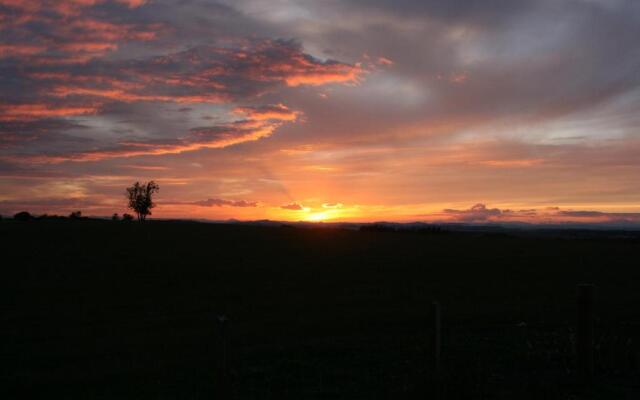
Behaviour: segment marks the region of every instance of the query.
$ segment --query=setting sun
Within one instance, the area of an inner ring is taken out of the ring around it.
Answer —
[[[306,216],[305,220],[307,221],[316,222],[321,222],[330,219],[330,215],[329,217],[330,212],[326,211],[327,212],[323,212],[311,213]]]

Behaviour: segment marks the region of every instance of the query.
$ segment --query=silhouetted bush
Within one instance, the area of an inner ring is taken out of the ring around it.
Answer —
[[[14,220],[21,221],[28,221],[34,219],[34,218],[30,213],[26,211],[22,211],[14,215]]]
[[[442,233],[444,232],[441,226],[426,226],[424,227],[420,227],[413,229],[409,230],[412,232],[419,233],[431,234],[434,233]]]
[[[134,217],[130,214],[126,213],[124,215],[123,213],[122,220],[125,221],[133,221]]]
[[[78,210],[78,211],[71,212],[69,216],[70,219],[81,219],[82,217],[82,212]]]
[[[394,226],[387,225],[381,224],[369,224],[365,225],[362,225],[359,229],[360,231],[369,232],[396,232],[397,228]]]
[[[36,217],[32,217],[36,220],[65,220],[68,218],[67,217],[54,214],[55,215],[49,215],[45,213]]]
[[[114,221],[119,221],[120,219],[120,215],[119,217],[118,213],[114,213],[111,218],[113,222]]]
[[[432,225],[401,225],[378,223],[374,223],[372,224],[362,225],[358,230],[365,232],[398,232],[411,233],[430,234],[441,233],[445,232],[440,226]]]

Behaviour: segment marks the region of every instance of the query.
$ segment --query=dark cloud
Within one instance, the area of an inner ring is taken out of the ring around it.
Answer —
[[[23,146],[25,142],[30,143],[45,140],[49,143],[55,142],[80,143],[87,143],[92,141],[90,138],[76,137],[62,133],[70,130],[85,129],[88,127],[78,122],[56,119],[42,119],[40,120],[30,120],[0,121],[0,148],[9,148],[13,146]]]
[[[556,212],[558,216],[582,219],[589,221],[608,222],[640,222],[640,213],[616,213],[596,211],[586,210],[575,211],[571,210],[564,210]]]
[[[558,214],[559,215],[575,217],[597,217],[601,216],[606,215],[606,213],[595,211],[559,211]]]
[[[258,114],[257,119],[250,119],[238,120],[228,124],[213,126],[191,128],[187,135],[177,138],[121,141],[112,146],[104,146],[98,149],[68,152],[56,154],[24,154],[16,156],[6,156],[5,160],[21,160],[33,163],[58,163],[66,161],[95,161],[113,158],[176,154],[208,148],[212,149],[221,148],[245,142],[258,140],[270,136],[283,122],[291,121],[289,114],[298,115],[294,112],[285,113],[285,109],[280,109],[279,113],[270,114],[268,118],[263,118],[265,114]]]
[[[535,5],[536,1],[512,0],[451,0],[447,1],[435,0],[348,0],[345,2],[358,9],[376,9],[381,12],[395,14],[411,18],[421,17],[461,24],[468,23],[478,24],[489,27],[494,27],[498,24],[504,23],[506,19],[510,18],[531,8]]]
[[[362,22],[352,29],[326,30],[327,41],[338,47],[387,56],[394,61],[393,67],[386,70],[385,77],[396,85],[389,88],[387,96],[371,96],[360,104],[371,107],[383,103],[368,120],[383,126],[390,120],[397,126],[394,116],[399,114],[428,126],[442,120],[457,119],[472,129],[481,124],[513,117],[513,124],[523,124],[518,118],[533,118],[536,122],[570,114],[608,102],[639,87],[640,81],[635,71],[640,67],[640,57],[634,42],[640,31],[640,9],[637,2],[623,1],[606,2],[592,1],[557,2],[553,1],[476,2],[404,1],[353,1],[342,13],[355,16],[363,12]],[[359,112],[358,104],[350,104],[350,113]],[[454,84],[451,77],[464,76],[464,81]],[[468,21],[486,21],[475,25]],[[620,61],[613,65],[611,59]]]
[[[509,215],[533,217],[538,215],[538,211],[535,209],[531,209],[513,210],[505,209],[507,210],[503,210],[503,214],[509,216]]]
[[[565,210],[557,212],[557,215],[561,217],[570,217],[579,221],[591,222],[624,223],[640,223],[640,213],[618,213],[594,211],[578,211]]]

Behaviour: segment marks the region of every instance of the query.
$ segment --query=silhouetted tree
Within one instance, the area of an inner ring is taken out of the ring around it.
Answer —
[[[116,213],[115,212],[112,216],[112,221],[119,221],[120,219],[119,215]]]
[[[122,217],[122,220],[125,221],[131,221],[133,220],[133,216],[131,214],[125,213],[124,213]]]
[[[141,184],[137,182],[132,186],[126,189],[129,202],[127,206],[135,212],[136,212],[139,221],[144,221],[148,215],[151,215],[151,210],[155,205],[152,200],[153,195],[159,191],[159,186],[153,181],[148,181],[150,182]]]
[[[22,211],[14,215],[14,220],[21,221],[28,221],[33,219],[33,217],[30,213],[26,211]]]
[[[82,218],[82,212],[78,210],[78,211],[71,212],[69,216],[70,219],[78,219]]]

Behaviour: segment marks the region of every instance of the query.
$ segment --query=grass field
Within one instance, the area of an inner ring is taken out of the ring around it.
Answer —
[[[497,234],[439,232],[430,234],[252,226],[154,221],[144,224],[92,220],[6,221],[0,221],[2,264],[0,357],[2,361],[1,389],[11,398],[197,399],[210,398],[269,399],[335,399],[434,398],[434,392],[447,399],[565,399],[574,398],[631,399],[640,394],[638,366],[640,335],[640,241],[636,239],[569,239],[542,235],[516,236]],[[584,281],[597,284],[596,375],[591,386],[582,385],[575,375],[574,328],[576,317],[576,285]],[[441,302],[443,315],[442,375],[436,380],[432,367],[430,306],[433,299]],[[218,316],[230,319],[223,326]]]

